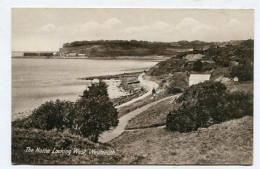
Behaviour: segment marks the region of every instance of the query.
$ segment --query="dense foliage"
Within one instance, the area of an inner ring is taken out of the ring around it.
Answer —
[[[75,41],[70,43],[66,43],[62,46],[65,47],[73,47],[77,46],[96,45],[107,45],[111,46],[116,45],[124,47],[150,47],[159,46],[168,47],[175,46],[175,47],[179,46],[186,47],[201,46],[211,44],[206,42],[200,41],[187,41],[169,42],[153,42],[145,41],[129,40],[131,41],[125,40],[97,40],[95,41]]]
[[[230,73],[230,77],[235,78],[233,77],[238,77],[239,81],[252,81],[253,79],[253,63],[245,62],[247,63],[241,63],[240,65],[233,67]]]
[[[74,109],[69,115],[69,119],[73,119],[73,122],[71,122],[74,126],[79,131],[82,136],[86,137],[90,137],[93,142],[98,142],[98,137],[103,131],[107,130],[112,126],[117,126],[118,122],[118,112],[110,101],[108,95],[107,90],[107,86],[104,82],[100,81],[99,83],[90,85],[88,90],[85,90],[81,99],[76,102]]]
[[[195,41],[187,42],[189,41],[169,42],[153,42],[145,41],[129,40],[131,41],[125,40],[98,40],[94,41],[76,41],[69,43],[65,43],[61,49],[60,47],[60,54],[73,53],[80,53],[90,57],[107,57],[130,56],[138,56],[165,55],[170,56],[174,55],[179,51],[178,49],[184,50],[193,48],[195,46],[201,47],[210,43],[199,41]]]
[[[13,122],[13,126],[16,127],[29,129],[30,128],[36,128],[44,130],[51,130],[55,128],[59,131],[61,131],[70,125],[67,122],[66,118],[69,113],[73,108],[73,102],[66,101],[62,101],[58,99],[54,103],[53,101],[49,101],[43,104],[39,107],[33,110],[32,115],[24,119],[15,121]]]
[[[218,82],[207,82],[201,83],[192,86],[184,92],[182,96],[176,102],[182,102],[182,106],[177,109],[172,111],[168,114],[167,119],[166,125],[167,129],[174,131],[187,132],[196,130],[201,127],[206,127],[213,124],[223,122],[231,119],[240,118],[247,115],[253,115],[253,96],[242,92],[237,92],[231,93],[226,91],[226,87],[222,84]]]
[[[201,71],[202,70],[203,64],[201,61],[202,60],[198,60],[194,62],[193,67],[193,71]]]
[[[167,93],[170,94],[177,94],[182,92],[182,90],[180,88],[171,86],[169,87],[167,87]]]
[[[177,100],[178,103],[185,101],[194,101],[200,99],[206,99],[210,97],[220,97],[225,94],[226,89],[227,89],[225,85],[219,82],[215,82],[207,81],[206,82],[197,84],[191,86],[183,92],[183,93]]]
[[[43,104],[38,108],[36,108],[30,116],[24,119],[15,121],[13,123],[13,127],[24,128],[28,129],[35,128],[45,130],[50,130],[55,129],[58,131],[63,131],[64,129],[68,129],[72,132],[80,135],[84,137],[88,137],[94,142],[98,142],[98,138],[100,134],[104,131],[109,129],[109,127],[118,125],[118,112],[110,101],[108,96],[107,89],[107,85],[101,81],[96,84],[91,84],[88,89],[84,91],[82,98],[73,103],[72,102],[56,100],[55,102],[51,101],[47,102]]]
[[[84,98],[88,98],[99,97],[104,96],[108,99],[109,99],[108,96],[107,87],[106,83],[105,83],[100,80],[99,79],[99,83],[98,84],[92,83],[91,86],[88,87],[88,90],[85,90],[83,93],[82,97]]]
[[[237,77],[242,81],[249,81],[253,79],[253,74],[254,44],[254,40],[247,40],[245,41],[241,41],[235,45],[229,44],[224,45],[212,44],[208,49],[202,50],[196,50],[183,52],[176,54],[176,56],[166,61],[160,62],[155,66],[149,70],[149,74],[154,76],[158,76],[171,73],[172,74],[180,72],[202,71],[211,70],[217,68],[227,68],[230,66],[230,62],[233,61],[240,63],[238,67],[234,67],[233,70],[229,70],[229,76],[233,78]],[[194,54],[200,54],[204,56],[202,62],[198,61],[191,63],[189,61],[185,61],[185,56]]]

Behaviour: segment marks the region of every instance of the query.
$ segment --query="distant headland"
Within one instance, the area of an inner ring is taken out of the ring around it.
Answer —
[[[51,59],[55,58],[66,59],[82,59],[86,58],[105,59],[137,59],[164,60],[164,59],[175,55],[182,52],[197,51],[202,51],[211,48],[223,47],[224,46],[241,44],[242,40],[233,40],[226,42],[206,42],[197,40],[193,41],[189,41],[167,42],[153,42],[145,41],[129,40],[131,41],[123,40],[98,40],[96,41],[75,41],[70,43],[66,43],[57,51],[35,51],[31,52],[25,51],[12,51],[12,58],[40,58]]]

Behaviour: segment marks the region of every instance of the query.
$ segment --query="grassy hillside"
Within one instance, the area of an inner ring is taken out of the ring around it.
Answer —
[[[187,133],[171,132],[161,128],[154,128],[132,131],[128,131],[119,137],[112,141],[112,146],[116,147],[120,152],[124,153],[124,158],[120,159],[120,163],[135,164],[174,164],[178,165],[185,164],[215,165],[220,164],[234,164],[251,165],[253,157],[253,117],[246,116],[240,119],[233,120],[211,126],[208,128],[204,128],[194,132]]]
[[[173,106],[172,99],[173,98],[171,98],[161,102],[157,105],[153,106],[140,114],[131,119],[128,124],[126,128],[127,129],[132,129],[145,128],[149,127],[165,125],[166,123],[166,118],[168,114],[173,108],[173,107],[176,108],[180,105],[174,104]]]
[[[95,150],[96,151],[109,151],[114,149],[107,145],[99,144],[95,144],[87,139],[85,139],[79,136],[73,135],[69,133],[59,133],[55,131],[45,131],[41,130],[33,129],[28,130],[24,129],[13,128],[12,133],[12,163],[15,164],[77,164],[105,164],[116,163],[121,157],[117,152],[112,155],[101,155],[89,154],[89,151]],[[45,148],[53,150],[53,148],[60,150],[72,150],[72,154],[46,153],[40,153],[36,151],[37,147],[43,149]],[[84,150],[86,150],[86,154],[77,154],[73,153],[74,148]],[[26,147],[34,148],[35,152],[25,152]]]

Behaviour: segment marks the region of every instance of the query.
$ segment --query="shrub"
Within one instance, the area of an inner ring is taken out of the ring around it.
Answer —
[[[212,124],[218,123],[233,119],[240,118],[247,115],[253,115],[253,96],[242,92],[236,92],[232,93],[225,91],[225,88],[221,84],[214,82],[206,82],[199,84],[195,85],[189,89],[186,90],[183,95],[185,95],[178,99],[183,101],[182,106],[178,110],[174,110],[167,115],[166,125],[167,129],[172,131],[187,132],[196,130],[200,127],[206,127]]]
[[[167,89],[167,93],[170,94],[177,94],[182,92],[182,90],[180,88],[176,87],[168,87]]]
[[[234,77],[238,77],[239,81],[252,81],[253,79],[253,66],[249,63],[248,62],[246,63],[240,64],[239,66],[233,67],[230,73],[230,76],[234,78]]]
[[[49,101],[43,104],[39,107],[33,110],[32,114],[28,117],[24,119],[18,120],[13,122],[13,126],[16,127],[29,129],[30,128],[36,128],[44,130],[50,130],[55,128],[60,131],[61,131],[69,125],[66,116],[69,113],[73,107],[73,102],[66,101],[62,101],[58,99],[55,102],[51,101]]]
[[[201,71],[202,70],[203,64],[201,61],[202,60],[198,60],[194,62],[193,67],[193,71]]]
[[[190,110],[183,108],[178,109],[180,110],[175,110],[171,112],[167,115],[166,126],[166,128],[173,131],[186,132],[190,131],[197,130],[197,129],[199,125],[198,125],[196,120],[193,116],[197,114],[193,112],[196,109]],[[190,108],[192,108],[191,106]],[[191,113],[192,112],[194,113]]]
[[[108,96],[107,87],[106,83],[100,80],[99,79],[99,83],[92,83],[91,86],[87,87],[89,88],[87,89],[83,92],[83,96],[81,97],[88,98],[95,97],[106,96],[109,100]]]
[[[60,101],[59,99],[54,102],[52,101],[47,102],[43,104],[39,107],[34,110],[31,116],[32,123],[34,128],[37,128],[45,130],[50,130],[56,128],[59,130],[63,130],[67,124],[66,121],[66,114],[68,114],[73,107],[73,102],[65,101]]]
[[[243,93],[245,92],[241,92],[237,91],[239,92],[230,93],[224,94],[226,95],[222,98],[224,99],[219,99],[218,104],[216,104],[216,107],[212,109],[211,113],[211,117],[212,117],[214,123],[218,123],[232,119],[240,118],[244,116],[250,115],[251,117],[253,114],[253,96],[249,94]]]
[[[205,81],[207,82],[197,84],[191,86],[183,92],[183,93],[177,100],[179,103],[183,101],[195,100],[199,98],[204,100],[209,97],[220,97],[225,93],[226,89],[227,89],[225,85],[219,82]]]

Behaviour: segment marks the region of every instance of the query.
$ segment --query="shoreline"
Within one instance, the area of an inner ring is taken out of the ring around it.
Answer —
[[[131,84],[127,84],[126,81],[127,78],[135,78],[137,79],[139,75],[145,71],[145,70],[142,71],[126,73],[122,73],[113,75],[109,75],[93,76],[83,78],[79,78],[76,80],[83,80],[90,81],[94,79],[111,80],[120,80],[120,84],[116,87],[120,90],[120,88],[124,90],[126,93],[130,93],[128,95],[124,95],[114,98],[110,98],[113,103],[114,106],[118,106],[138,97],[139,97],[145,93],[140,90],[134,90]],[[23,119],[27,117],[31,114],[34,109],[29,109],[26,111],[22,111],[15,114],[16,118],[13,117],[14,115],[12,112],[12,121],[15,121],[19,119]],[[44,103],[45,102],[41,103],[44,104]]]
[[[118,88],[122,88],[125,92],[130,93],[127,95],[123,95],[119,97],[115,98],[112,98],[111,101],[112,101],[114,106],[119,106],[125,103],[135,99],[145,94],[146,93],[143,89],[142,91],[142,87],[140,84],[140,80],[138,79],[141,74],[146,71],[144,69],[144,71],[134,72],[117,74],[113,75],[108,75],[94,76],[82,78],[79,78],[79,80],[87,80],[91,81],[95,79],[106,80],[120,80],[120,84],[118,87]],[[127,80],[129,79],[133,80],[130,82]]]
[[[153,61],[158,62],[166,60],[170,58],[172,57],[166,56],[125,56],[107,57],[59,57],[61,56],[57,57],[39,56],[26,56],[20,57],[12,56],[12,59],[81,59],[98,60],[131,60],[148,61]]]
[[[144,71],[132,72],[127,73],[123,73],[112,75],[107,75],[93,76],[81,78],[78,78],[78,80],[89,80],[100,79],[105,80],[116,79],[120,79],[126,77],[130,77],[137,76],[145,71],[144,69]]]

